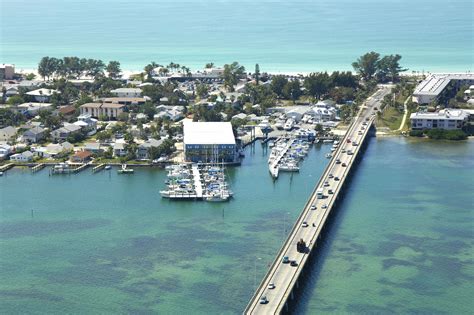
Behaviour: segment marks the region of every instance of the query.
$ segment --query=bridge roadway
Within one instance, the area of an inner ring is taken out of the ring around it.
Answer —
[[[300,238],[304,240],[310,252],[316,249],[316,242],[350,171],[355,161],[361,147],[375,118],[375,108],[390,91],[390,87],[384,86],[368,98],[353,121],[348,131],[339,144],[337,150],[333,152],[333,156],[292,229],[286,241],[278,253],[275,260],[244,311],[245,314],[279,314],[285,311],[285,307],[295,285],[298,286],[298,279],[308,258],[308,253],[297,253],[296,245]],[[288,256],[290,260],[296,260],[298,266],[294,267],[289,264],[282,264],[283,256]],[[324,198],[318,200],[317,195],[318,188],[323,188]],[[266,304],[261,304],[260,299],[264,296],[269,300]],[[268,284],[274,284],[274,288],[270,289]],[[308,226],[304,227],[302,222],[307,222]],[[352,151],[351,155],[347,154],[348,149]],[[326,181],[330,186],[323,186]],[[330,188],[334,193],[329,193]],[[340,180],[335,180],[336,176]],[[310,209],[315,206],[315,210]]]

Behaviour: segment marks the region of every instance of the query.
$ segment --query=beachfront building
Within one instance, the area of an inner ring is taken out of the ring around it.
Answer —
[[[236,163],[238,160],[238,156],[237,147],[231,123],[229,122],[195,122],[187,121],[183,124],[184,138],[184,148],[185,160],[191,162],[217,162]]]
[[[470,73],[465,73],[463,74],[430,74],[427,78],[417,85],[414,92],[412,97],[412,101],[421,104],[428,104],[440,98],[447,89],[448,86],[452,86],[458,89],[463,85],[470,85],[474,84],[474,74]]]
[[[139,88],[120,88],[112,90],[111,89],[111,93],[115,95],[120,98],[137,98],[141,96],[142,92],[143,91]]]
[[[114,103],[87,103],[80,106],[81,115],[89,115],[92,117],[98,118],[103,115],[109,119],[116,119],[120,114],[124,112],[125,106],[126,105]]]
[[[49,101],[49,100],[54,93],[59,94],[60,94],[60,91],[52,89],[40,88],[41,89],[34,90],[26,93],[26,95],[32,96],[38,102],[44,103],[45,102]]]
[[[8,156],[12,151],[12,147],[10,145],[6,144],[0,144],[0,161],[6,159]]]
[[[7,80],[11,80],[14,78],[15,70],[15,66],[11,64],[0,64],[0,81]]]
[[[446,129],[450,130],[455,129],[460,129],[465,126],[469,119],[469,113],[461,109],[445,109],[438,112],[419,112],[410,114],[411,126],[411,130],[438,129]]]

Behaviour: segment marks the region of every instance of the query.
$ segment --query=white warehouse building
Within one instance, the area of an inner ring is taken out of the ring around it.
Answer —
[[[430,74],[427,78],[417,85],[414,92],[412,97],[412,101],[421,104],[428,104],[434,101],[440,97],[445,90],[448,85],[451,84],[455,85],[457,89],[463,85],[470,85],[474,84],[474,74],[470,73],[465,73],[463,74]]]

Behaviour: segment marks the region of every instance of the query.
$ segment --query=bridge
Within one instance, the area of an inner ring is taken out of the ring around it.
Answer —
[[[384,96],[390,92],[390,87],[382,87],[374,94],[368,98],[353,121],[326,168],[315,188],[271,266],[251,299],[244,312],[246,314],[278,314],[290,312],[290,303],[295,297],[295,288],[299,287],[302,276],[306,271],[305,266],[308,260],[317,250],[317,243],[326,222],[339,197],[342,189],[351,171],[355,167],[357,159],[362,153],[361,149],[373,124],[377,107]],[[297,243],[302,239],[306,244],[306,249],[297,251]],[[285,256],[294,263],[282,263]]]

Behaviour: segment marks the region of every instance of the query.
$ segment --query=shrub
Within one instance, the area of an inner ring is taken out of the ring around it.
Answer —
[[[409,133],[410,136],[415,137],[423,137],[424,133],[422,130],[411,130]]]

